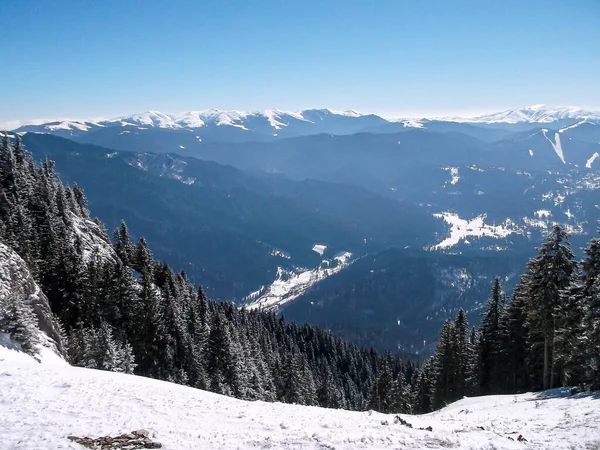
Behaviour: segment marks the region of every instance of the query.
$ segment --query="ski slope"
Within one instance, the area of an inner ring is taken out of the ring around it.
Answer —
[[[276,403],[248,402],[173,384],[140,377],[57,365],[41,364],[11,357],[7,351],[0,355],[0,449],[84,449],[66,439],[68,435],[95,437],[118,434],[140,429],[148,430],[152,440],[162,443],[164,449],[384,449],[443,449],[452,448],[489,450],[514,449],[600,449],[600,398],[588,395],[562,397],[557,390],[547,396],[536,394],[484,397],[461,400],[438,412],[420,416],[402,415],[415,429],[394,422],[394,416],[370,412],[354,412]],[[520,433],[528,442],[516,441]],[[416,428],[432,426],[432,432]]]

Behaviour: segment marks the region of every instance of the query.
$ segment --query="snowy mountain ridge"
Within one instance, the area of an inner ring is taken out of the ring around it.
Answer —
[[[275,131],[294,124],[314,125],[327,120],[359,120],[365,118],[370,118],[382,124],[402,122],[407,128],[421,128],[429,121],[480,123],[485,124],[504,123],[508,124],[525,123],[551,123],[566,119],[600,121],[600,110],[588,110],[573,106],[564,106],[554,107],[543,105],[531,106],[486,114],[473,117],[384,117],[379,115],[361,113],[355,110],[342,111],[329,109],[306,109],[294,112],[276,109],[254,110],[247,111],[210,109],[204,110],[195,110],[176,113],[161,112],[154,110],[103,120],[60,120],[24,125],[16,129],[23,132],[48,132],[67,131],[83,133],[113,126],[146,128],[181,129],[195,129],[210,126],[228,126],[250,131],[258,124],[267,124]]]
[[[311,124],[333,117],[348,118],[357,118],[370,115],[351,110],[345,111],[338,111],[327,109],[309,109],[295,112],[272,109],[247,111],[208,109],[206,110],[197,110],[175,113],[168,113],[152,110],[100,121],[70,120],[59,120],[37,124],[25,125],[19,130],[34,132],[54,132],[60,130],[85,132],[112,126],[133,127],[149,127],[169,129],[193,129],[211,126],[229,126],[239,128],[247,131],[250,129],[246,122],[254,121],[267,122],[275,131],[287,126],[293,122],[303,122]]]
[[[487,124],[500,123],[514,124],[519,123],[551,123],[567,119],[584,120],[586,119],[595,121],[600,119],[600,110],[588,110],[573,106],[565,106],[553,107],[540,104],[521,108],[512,109],[500,112],[480,115],[470,118],[453,118],[452,121],[460,122],[483,123]]]

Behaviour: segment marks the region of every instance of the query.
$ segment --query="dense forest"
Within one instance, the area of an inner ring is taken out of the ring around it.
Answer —
[[[319,328],[291,323],[272,314],[241,309],[232,304],[208,301],[201,286],[194,287],[184,272],[175,272],[167,263],[156,260],[143,237],[133,244],[125,222],[113,233],[112,240],[99,220],[91,218],[85,195],[77,185],[67,187],[59,179],[52,161],[44,160],[37,166],[18,138],[12,143],[6,135],[0,145],[0,241],[21,255],[46,296],[63,331],[64,353],[71,364],[90,368],[125,372],[166,380],[244,399],[274,401],[360,410],[369,408],[385,412],[428,412],[467,395],[520,392],[569,385],[600,389],[600,239],[593,239],[585,250],[586,259],[577,263],[565,232],[557,225],[527,267],[510,300],[502,291],[500,281],[496,279],[479,328],[470,328],[463,310],[443,325],[435,354],[419,366],[393,355],[381,355],[372,350],[362,350]],[[16,298],[0,304],[0,332],[8,333],[28,351],[35,352],[35,322],[28,305]]]
[[[51,161],[45,160],[38,167],[17,138],[14,144],[5,136],[0,151],[0,241],[15,250],[27,263],[36,280],[48,298],[52,310],[64,331],[65,352],[70,364],[91,368],[126,372],[184,384],[242,398],[364,410],[368,407],[373,387],[381,372],[391,370],[404,389],[407,385],[404,381],[412,376],[413,367],[390,355],[382,356],[373,351],[360,350],[325,331],[306,325],[296,325],[272,314],[240,309],[231,304],[208,301],[201,287],[194,287],[183,272],[175,273],[168,264],[155,260],[144,238],[134,244],[124,223],[114,232],[112,242],[99,220],[91,220],[84,192],[77,186],[65,186],[60,180]],[[0,331],[9,332],[29,349],[32,314],[24,304],[1,308]],[[91,229],[97,234],[90,240]]]

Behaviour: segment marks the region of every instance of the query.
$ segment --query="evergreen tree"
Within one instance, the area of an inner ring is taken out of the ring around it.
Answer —
[[[469,375],[469,364],[472,359],[472,348],[469,341],[468,332],[468,324],[465,312],[461,307],[453,324],[455,350],[456,358],[456,392],[455,394],[457,398],[461,398],[467,393],[467,382]]]
[[[514,290],[512,300],[507,304],[506,313],[504,319],[501,323],[502,327],[501,331],[503,339],[502,356],[501,360],[506,362],[507,386],[510,392],[521,392],[529,389],[529,377],[527,371],[527,357],[528,353],[527,342],[528,331],[527,326],[526,302],[522,288],[523,284],[518,284]]]
[[[494,391],[494,386],[498,387],[500,382],[501,354],[501,317],[503,313],[503,292],[498,278],[496,278],[493,286],[491,295],[482,318],[481,333],[481,365],[480,378],[481,382],[480,387],[482,393],[489,393]]]
[[[134,262],[136,255],[136,248],[133,244],[127,227],[124,221],[123,221],[117,230],[113,234],[114,248],[116,253],[124,265],[130,265]]]
[[[20,345],[23,351],[34,356],[37,352],[35,346],[39,341],[39,337],[37,329],[38,321],[30,305],[29,305],[19,296],[11,298],[7,298],[0,302],[0,332],[8,334],[14,342]]]
[[[557,325],[556,321],[561,301],[561,291],[567,288],[570,284],[577,265],[568,241],[568,235],[563,229],[556,225],[545,243],[537,249],[540,254],[529,261],[525,287],[526,291],[525,296],[527,300],[526,310],[530,329],[529,337],[534,339],[529,343],[536,349],[541,347],[542,370],[541,383],[543,389],[552,388],[557,382],[556,360],[554,356],[554,345],[555,333]]]

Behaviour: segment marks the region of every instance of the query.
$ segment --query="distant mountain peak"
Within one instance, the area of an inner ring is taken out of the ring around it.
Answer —
[[[551,123],[566,119],[587,119],[600,120],[600,111],[588,110],[573,106],[562,106],[554,107],[541,104],[528,106],[495,113],[487,114],[465,119],[458,119],[455,121],[479,123]]]

